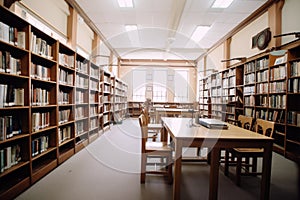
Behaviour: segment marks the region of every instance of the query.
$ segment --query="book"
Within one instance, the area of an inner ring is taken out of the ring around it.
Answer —
[[[198,123],[203,126],[210,129],[228,129],[228,125],[224,122],[220,120],[207,118],[199,118],[199,122]]]

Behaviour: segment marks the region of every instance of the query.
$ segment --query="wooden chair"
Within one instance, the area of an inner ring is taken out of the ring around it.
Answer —
[[[141,183],[145,183],[146,174],[158,174],[163,175],[168,177],[168,182],[171,184],[173,180],[172,171],[172,151],[171,147],[168,146],[166,142],[159,142],[147,141],[148,135],[148,128],[145,115],[142,113],[139,117],[139,122],[141,130],[142,135],[141,140],[141,154],[142,152],[141,166],[140,181]],[[147,166],[154,167],[154,169],[152,170],[147,169]]]
[[[263,157],[263,151],[265,151],[261,148],[235,148],[233,149],[232,150],[233,156],[237,158],[236,163],[236,185],[240,185],[242,175],[261,175],[261,172],[257,172],[257,159],[261,157]],[[266,136],[272,137],[273,132],[274,130],[275,122],[268,121],[260,119],[256,119],[255,128],[256,133],[261,133]],[[252,158],[252,163],[247,162],[247,161],[251,160],[249,159]],[[243,158],[245,158],[246,162],[243,162]],[[244,170],[244,172],[242,172],[242,167]],[[250,170],[251,167],[251,172]]]
[[[152,141],[156,141],[158,136],[158,133],[162,131],[163,129],[163,128],[162,124],[158,124],[150,123],[151,120],[150,117],[148,110],[145,108],[142,109],[142,114],[144,114],[148,128],[149,135],[148,138],[152,138]]]
[[[230,164],[231,165],[236,165],[236,162],[234,160],[234,156],[230,156],[230,154],[234,154],[235,153],[233,149],[226,149],[225,153],[224,168],[224,173],[227,177],[228,173]],[[237,124],[238,126],[248,130],[252,130],[253,119],[254,118],[243,115],[239,115],[238,117]],[[250,163],[249,162],[248,158],[244,158],[247,160],[244,162],[248,163]]]

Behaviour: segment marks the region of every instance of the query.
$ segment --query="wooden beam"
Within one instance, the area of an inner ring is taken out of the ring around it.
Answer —
[[[277,47],[281,45],[281,41],[282,39],[281,37],[273,38],[274,35],[277,35],[282,33],[282,9],[284,5],[285,1],[286,0],[279,0],[270,7],[269,6],[268,13],[268,18],[270,30],[272,34],[271,40],[268,46],[268,48]]]
[[[94,37],[92,43],[92,52],[91,61],[96,64],[99,64],[100,62],[100,57],[97,55],[100,55],[100,42],[101,40],[99,35],[95,32],[94,33]]]
[[[226,38],[228,39],[224,42],[224,54],[223,56],[224,60],[229,60],[231,55],[231,49],[230,47],[232,39],[230,36],[230,38]],[[228,61],[226,62],[224,62],[223,65],[223,69],[225,69],[230,66],[230,62]]]
[[[78,14],[77,12],[73,7],[69,6],[70,15],[68,16],[67,23],[67,39],[68,37],[67,44],[69,45],[74,49],[76,49],[77,39],[77,32]]]

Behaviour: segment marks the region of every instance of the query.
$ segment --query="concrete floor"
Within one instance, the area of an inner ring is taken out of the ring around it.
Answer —
[[[67,199],[78,200],[84,199],[93,200],[165,200],[172,199],[172,185],[168,185],[163,177],[157,176],[147,176],[145,184],[140,184],[139,180],[140,162],[140,141],[139,137],[140,131],[137,119],[127,119],[122,124],[111,127],[111,130],[105,132],[102,136],[65,162],[16,198],[18,200],[69,200]],[[273,155],[270,199],[275,200],[299,200],[298,168],[296,164],[275,153]],[[205,163],[183,163],[182,172],[181,198],[185,200],[208,199],[208,192],[209,166]],[[255,200],[259,199],[260,183],[260,177],[242,177],[242,187],[237,187],[234,183],[232,174],[229,178],[224,176],[222,171],[220,171],[219,182],[219,199],[226,200]]]

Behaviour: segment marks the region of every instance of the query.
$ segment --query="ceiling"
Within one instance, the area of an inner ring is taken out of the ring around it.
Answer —
[[[234,0],[232,4],[226,9],[212,8],[211,7],[215,0],[133,0],[134,4],[134,8],[119,8],[117,0],[74,0],[81,8],[99,30],[113,49],[117,52],[122,59],[165,59],[195,60],[204,53],[252,13],[268,1],[266,0]],[[206,35],[198,42],[193,41],[190,38],[197,25],[208,25],[210,28]],[[125,27],[128,24],[137,24],[138,30],[126,32]]]

